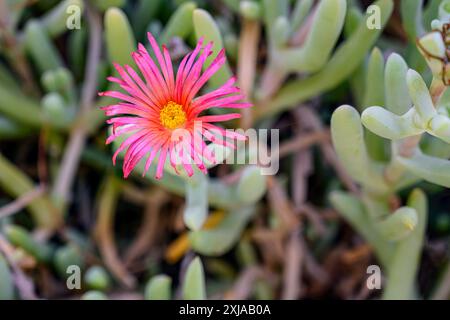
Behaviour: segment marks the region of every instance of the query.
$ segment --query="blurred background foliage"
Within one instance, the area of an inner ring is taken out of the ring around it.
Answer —
[[[400,116],[410,108],[420,113],[420,98],[429,94],[426,86],[408,91],[407,82],[419,78],[430,84],[438,72],[417,47],[416,40],[430,32],[433,19],[449,22],[449,1],[397,0],[360,1],[354,0],[194,0],[62,0],[0,0],[0,299],[207,299],[285,299],[318,298],[364,299],[377,298],[449,298],[450,290],[449,248],[450,218],[449,166],[449,145],[428,135],[448,137],[448,133],[427,128],[400,136],[424,134],[422,141],[413,146],[434,160],[397,155],[397,117],[389,130],[378,129],[387,113],[372,106],[384,107]],[[214,53],[225,47],[228,61],[208,83],[208,89],[216,88],[233,74],[254,108],[242,111],[242,121],[229,124],[230,128],[280,129],[280,171],[274,176],[261,176],[258,166],[220,164],[210,169],[208,176],[197,175],[191,181],[167,172],[161,181],[156,181],[151,172],[143,179],[139,171],[124,181],[120,166],[111,166],[112,147],[104,144],[108,131],[101,107],[113,102],[107,97],[97,97],[97,92],[111,89],[105,78],[113,73],[112,62],[134,66],[130,54],[140,42],[147,46],[146,34],[149,30],[161,44],[166,44],[176,65],[201,37],[214,42]],[[383,275],[382,291],[367,289],[367,266],[379,264]],[[81,273],[80,288],[71,290],[69,284],[76,285],[70,266],[79,266]],[[376,4],[379,28],[367,27]],[[449,110],[443,87],[441,108]],[[408,67],[418,71],[417,76],[407,73]]]

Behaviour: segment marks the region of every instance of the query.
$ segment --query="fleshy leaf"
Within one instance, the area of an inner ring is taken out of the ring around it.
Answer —
[[[251,204],[255,203],[260,200],[265,193],[267,188],[266,181],[266,177],[262,175],[259,167],[251,165],[245,168],[237,186],[236,193],[237,197],[242,204]]]
[[[407,205],[417,213],[417,226],[407,237],[398,242],[397,246],[391,260],[388,271],[388,281],[383,296],[384,299],[410,299],[414,297],[414,290],[419,262],[424,240],[425,229],[427,224],[427,200],[425,194],[419,189],[415,189],[408,198]]]
[[[111,62],[122,64],[134,65],[131,55],[132,52],[136,50],[136,42],[129,22],[124,12],[118,8],[111,8],[106,11],[104,19],[106,44],[109,58]]]
[[[183,39],[188,36],[191,32],[193,28],[193,22],[192,18],[193,16],[193,12],[197,7],[194,2],[186,2],[177,8],[177,9],[170,18],[165,27],[160,38],[160,42],[167,44],[171,38],[176,36]]]
[[[369,58],[368,67],[366,78],[366,94],[364,100],[364,108],[375,105],[379,105],[383,106],[385,103],[385,96],[383,83],[384,69],[384,60],[382,52],[378,48],[374,48]]]
[[[445,187],[450,188],[450,161],[443,159],[432,157],[424,154],[417,150],[413,156],[409,158],[403,157],[398,157],[398,161],[415,175],[425,180]]]
[[[422,16],[422,12],[423,0],[410,0],[406,1],[400,1],[401,7],[401,12],[403,25],[408,36],[411,41],[415,41],[415,39],[423,33]]]
[[[203,37],[205,43],[212,41],[213,45],[212,49],[213,53],[206,61],[203,68],[207,68],[223,47],[223,41],[218,27],[212,16],[206,11],[202,9],[195,9],[193,12],[193,23],[196,36],[198,40]],[[226,61],[219,70],[211,77],[209,81],[209,85],[213,88],[217,88],[228,80],[232,75],[230,68]]]
[[[302,25],[305,20],[305,19],[310,12],[313,4],[313,0],[303,0],[301,1],[297,1],[293,10],[290,18],[291,22],[291,31],[294,32]]]
[[[422,133],[424,130],[415,126],[414,120],[415,112],[413,108],[403,116],[399,116],[379,106],[374,106],[366,109],[362,114],[361,118],[362,122],[366,128],[380,136],[388,139],[395,140]]]
[[[358,112],[352,106],[344,105],[334,111],[331,121],[331,127],[333,143],[337,153],[341,161],[351,176],[366,187],[383,193],[387,187],[383,180],[382,175],[374,165],[368,155],[364,139],[363,130]]]
[[[14,297],[14,288],[12,275],[6,260],[3,255],[1,251],[0,254],[0,300],[12,300]]]
[[[49,262],[51,258],[52,254],[52,250],[50,246],[43,243],[39,243],[34,240],[29,232],[23,228],[17,225],[7,225],[4,230],[5,234],[8,239],[12,244],[21,248],[34,257],[40,262]]]
[[[345,0],[336,0],[334,1],[322,1],[318,4],[310,30],[305,41],[304,45],[299,48],[288,48],[278,51],[275,56],[277,65],[287,70],[292,70],[306,72],[314,72],[319,70],[326,64],[344,26],[346,10],[347,5]],[[327,33],[322,31],[327,29]]]
[[[200,258],[196,256],[189,265],[186,271],[182,289],[183,299],[188,300],[202,300],[206,298],[205,280],[203,267]]]
[[[398,209],[393,213],[377,224],[377,227],[381,235],[386,239],[390,241],[397,241],[407,236],[414,230],[417,225],[418,221],[417,213],[415,209],[408,207],[403,207]]]
[[[171,278],[165,275],[156,275],[149,280],[145,288],[145,292],[144,296],[146,300],[169,300],[171,297],[171,286],[172,282]]]
[[[426,85],[419,73],[414,70],[410,69],[407,73],[407,82],[411,99],[412,99],[415,109],[421,120],[425,126],[431,118],[436,114],[436,110],[434,107],[430,94]]]
[[[428,132],[448,143],[450,144],[450,121],[449,117],[442,115],[437,114],[437,115],[433,117],[429,124],[429,128]]]
[[[190,179],[186,179],[186,206],[184,212],[184,221],[186,225],[192,230],[200,230],[204,223],[206,219],[208,212],[208,177],[201,172],[197,172]]]
[[[213,229],[195,231],[190,233],[189,236],[191,244],[194,250],[201,254],[211,256],[218,256],[227,252],[236,242],[239,238],[244,228],[254,212],[254,207],[242,207],[244,208],[237,209],[227,214],[217,227]]]
[[[81,14],[83,11],[84,3],[80,0],[65,0],[62,1],[44,16],[40,20],[43,26],[47,32],[51,37],[55,37],[64,32],[68,30],[67,27],[67,23],[68,15],[67,10],[72,6],[78,7]]]
[[[408,70],[408,66],[402,57],[396,53],[392,53],[389,57],[386,63],[384,80],[385,86],[385,97],[386,101],[385,106],[388,110],[398,115],[401,115],[405,113],[410,109],[412,102],[409,96],[408,87],[406,81],[406,74]]]
[[[54,46],[45,30],[42,26],[38,21],[30,20],[32,21],[28,22],[25,28],[25,45],[27,50],[30,54],[40,71],[43,72],[61,67],[63,65],[62,60],[55,46]]]
[[[262,102],[254,111],[257,119],[267,118],[282,111],[293,108],[301,102],[332,88],[338,85],[344,79],[351,75],[364,59],[367,52],[376,40],[382,29],[371,29],[367,28],[366,20],[368,16],[366,15],[361,21],[356,31],[342,44],[337,49],[331,58],[322,70],[311,76],[303,79],[296,80],[292,80],[286,83],[271,100]],[[388,20],[393,9],[393,4],[392,0],[380,0],[373,3],[380,8],[382,26],[384,26]]]
[[[330,196],[330,200],[334,208],[340,212],[356,231],[364,237],[366,241],[372,245],[382,263],[386,265],[391,254],[392,247],[387,243],[384,240],[380,235],[373,227],[373,222],[368,215],[362,202],[356,197],[350,194],[340,191],[333,191]]]
[[[378,48],[374,48],[369,58],[365,84],[365,95],[363,105],[363,109],[373,105],[378,105],[382,106],[385,105],[385,95],[383,82],[384,72],[384,58],[382,53]],[[385,143],[383,139],[371,132],[366,131],[365,138],[368,152],[371,158],[377,161],[382,161],[386,160]]]

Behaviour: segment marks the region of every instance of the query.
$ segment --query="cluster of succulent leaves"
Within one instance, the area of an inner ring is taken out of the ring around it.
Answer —
[[[374,1],[380,13],[380,28],[367,28],[367,18],[356,1],[336,0],[321,0],[315,8],[312,0],[293,1],[283,0],[224,0],[217,1],[240,19],[260,22],[264,26],[267,60],[257,88],[253,92],[255,126],[262,128],[268,126],[281,114],[348,81],[357,109],[345,104],[334,111],[331,121],[333,143],[340,160],[349,174],[361,187],[359,196],[336,190],[330,194],[330,202],[372,247],[387,274],[384,298],[412,298],[416,296],[415,288],[420,255],[423,246],[428,213],[426,193],[419,189],[411,190],[421,179],[443,187],[450,187],[450,94],[446,90],[447,69],[445,64],[447,47],[440,42],[450,15],[449,1],[430,1],[424,11],[422,0],[401,1],[401,13],[409,42],[402,55],[414,65],[408,66],[401,54],[391,53],[386,60],[381,50],[374,47],[391,15],[394,6],[391,0]],[[86,114],[78,111],[80,102],[78,86],[85,73],[87,39],[91,35],[85,22],[80,30],[66,32],[66,8],[72,4],[84,10],[86,3],[80,0],[66,0],[42,9],[42,16],[29,18],[22,1],[7,1],[10,10],[8,32],[16,35],[20,42],[14,49],[0,47],[0,139],[20,139],[44,131],[56,154],[61,154],[63,136],[80,126],[95,138],[105,118],[99,108],[111,102],[110,98],[100,97]],[[214,54],[224,47],[230,60],[207,84],[216,88],[232,75],[232,63],[237,57],[237,37],[230,23],[202,8],[214,8],[206,1],[183,1],[141,0],[131,4],[120,0],[91,0],[88,5],[104,13],[103,38],[107,54],[98,67],[98,89],[110,89],[104,80],[110,71],[111,62],[133,65],[130,53],[136,49],[137,41],[143,41],[146,31],[151,31],[162,44],[178,39],[187,44],[193,44],[200,38],[214,42]],[[156,181],[151,170],[144,179],[185,198],[184,221],[189,230],[189,240],[193,251],[204,256],[222,256],[237,243],[247,264],[251,264],[255,254],[243,236],[244,229],[255,213],[266,191],[266,178],[255,165],[244,166],[237,182],[230,185],[219,179],[197,173],[191,178],[175,175],[168,164],[164,179]],[[103,292],[111,287],[111,276],[100,266],[84,266],[83,248],[88,245],[75,232],[65,245],[36,242],[30,232],[5,218],[0,221],[2,232],[10,243],[33,257],[40,263],[53,266],[62,279],[67,277],[67,265],[78,265],[86,269],[84,281],[91,290],[83,296],[86,300],[108,298]],[[60,226],[68,209],[68,202],[55,188],[30,203],[27,208],[37,226],[52,232]],[[110,166],[110,156],[90,145],[83,152],[81,159],[106,171],[105,190],[99,204],[112,210],[117,199],[118,173]],[[35,182],[24,172],[0,153],[0,187],[13,199],[33,190]],[[186,267],[180,295],[188,299],[202,299],[206,297],[204,269],[198,256]],[[34,87],[22,88],[11,74],[10,69],[17,55],[26,52],[44,94],[38,95]],[[160,274],[152,277],[146,285],[144,296],[149,299],[173,299],[171,277]],[[15,295],[11,271],[0,249],[0,298],[11,298]],[[211,207],[225,212],[224,218],[213,228],[203,228]],[[410,191],[406,204],[392,211],[391,204],[403,190]],[[56,40],[66,33],[66,57],[57,49]],[[307,32],[300,41],[297,31],[306,25]],[[58,171],[57,157],[53,157],[52,170]],[[255,152],[240,146],[239,152]],[[385,48],[390,44],[380,41],[380,47]],[[168,16],[162,24],[159,16]],[[142,167],[135,170],[138,177]],[[432,81],[429,89],[425,81]]]

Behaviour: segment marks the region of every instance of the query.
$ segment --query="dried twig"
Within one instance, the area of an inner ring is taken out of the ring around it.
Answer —
[[[26,275],[16,263],[13,257],[13,252],[9,248],[9,244],[4,237],[0,234],[0,251],[4,253],[5,257],[12,269],[13,273],[14,282],[22,299],[32,300],[39,299],[35,293],[34,285],[32,280]]]
[[[297,228],[299,224],[299,220],[296,214],[292,204],[289,200],[283,188],[275,177],[268,176],[267,180],[268,184],[268,195],[270,204],[276,214],[278,214],[283,225],[284,231],[289,231]]]
[[[303,262],[303,249],[299,238],[300,234],[299,230],[294,230],[289,237],[288,242],[286,246],[286,252],[284,265],[283,282],[283,289],[281,293],[281,299],[286,300],[293,300],[298,298],[302,291],[301,282]]]
[[[318,235],[322,236],[325,235],[326,231],[326,227],[319,213],[312,205],[306,203],[298,207],[298,212],[304,214],[304,215],[311,223]]]
[[[321,152],[326,160],[333,168],[335,170],[338,177],[346,187],[347,189],[356,194],[359,194],[359,190],[357,186],[353,180],[348,174],[343,167],[339,161],[332,145],[331,144],[330,140],[326,141],[322,141],[320,145]],[[312,108],[302,106],[297,109],[299,113],[306,123],[308,123],[311,129],[316,132],[319,132],[323,130],[323,126],[319,118]]]
[[[95,234],[101,254],[105,261],[106,266],[110,269],[111,273],[124,285],[128,288],[131,288],[135,286],[136,282],[135,278],[129,273],[120,259],[115,243],[114,234],[114,218],[119,189],[118,183],[111,177],[104,183],[104,189],[100,196],[98,217],[95,229]]]
[[[0,3],[0,40],[3,40],[2,48],[3,46],[6,52],[6,56],[19,77],[20,77],[24,85],[25,90],[30,93],[35,93],[39,91],[33,79],[32,72],[24,53],[24,46],[20,44],[18,40],[13,33],[11,29],[11,14],[8,7],[7,1],[1,0]]]
[[[325,131],[319,131],[317,132],[307,133],[303,134],[284,142],[280,145],[279,152],[279,157],[281,158],[288,155],[293,153],[310,147],[315,144],[324,142],[325,141],[329,141],[329,132]]]
[[[315,281],[320,284],[324,285],[328,282],[330,281],[329,276],[325,269],[318,263],[313,255],[308,248],[305,243],[301,243],[303,250],[305,263],[304,265],[305,269],[305,273]]]
[[[267,99],[273,96],[280,88],[288,76],[288,72],[280,70],[280,68],[271,60],[266,66],[262,73],[260,88],[261,95],[261,99]],[[295,31],[291,37],[288,42],[288,47],[301,47],[309,34],[314,17],[315,16],[316,8],[314,8],[308,16],[305,22]]]
[[[82,89],[80,104],[81,108],[79,118],[84,119],[83,115],[87,112],[93,104],[97,83],[97,66],[99,62],[101,53],[101,38],[102,34],[101,19],[98,13],[88,6],[86,10],[90,28],[90,35],[84,85]],[[80,158],[88,132],[87,128],[82,124],[80,124],[73,129],[62,159],[61,166],[56,179],[53,190],[53,196],[63,205],[67,202]]]
[[[130,183],[125,182],[122,186],[122,193],[125,200],[129,201],[138,205],[143,205],[147,202],[147,198],[148,194],[143,190],[137,187]]]
[[[0,219],[14,214],[18,212],[24,208],[28,205],[34,200],[39,197],[45,192],[45,188],[43,185],[39,185],[39,186],[32,190],[24,194],[15,200],[8,204],[0,208]]]
[[[297,46],[302,46],[306,40],[308,35],[310,32],[317,10],[317,6],[315,6],[311,11],[304,22],[300,27],[292,36],[289,42],[289,45],[299,47]]]
[[[308,179],[312,172],[313,167],[311,150],[303,150],[294,155],[292,170],[291,188],[292,190],[292,200],[295,206],[298,207],[303,204],[306,200],[308,193]]]
[[[293,176],[291,180],[292,192],[292,197],[294,205],[298,207],[306,201],[308,188],[308,178],[313,170],[312,153],[310,149],[304,149],[299,151],[294,155],[294,159],[292,167]],[[305,134],[305,129],[303,128],[302,119],[300,115],[294,110],[293,114],[296,119],[298,130],[298,135]]]
[[[133,261],[147,252],[148,252],[151,247],[158,229],[159,213],[160,207],[164,204],[167,199],[167,195],[162,189],[155,189],[157,190],[152,190],[151,195],[147,195],[147,201],[144,213],[144,220],[138,232],[136,237],[125,254],[125,264],[130,265]]]
[[[255,228],[251,234],[252,239],[256,242],[261,249],[260,250],[266,265],[273,266],[279,264],[283,261],[284,254],[283,243],[283,234],[278,230],[272,230],[264,228]]]
[[[229,300],[243,300],[248,299],[252,292],[254,282],[258,279],[267,277],[266,273],[261,267],[253,266],[245,269],[241,273],[233,287],[230,291],[225,293],[224,299]]]
[[[253,91],[256,69],[258,49],[258,45],[260,37],[260,24],[258,20],[253,20],[244,18],[239,43],[238,66],[237,73],[241,89],[247,99],[252,99],[251,94]],[[242,109],[241,127],[245,129],[252,127],[253,120],[252,109],[248,108],[246,109]]]

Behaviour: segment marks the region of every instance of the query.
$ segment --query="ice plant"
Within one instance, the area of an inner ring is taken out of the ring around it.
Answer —
[[[399,54],[391,54],[385,62],[381,50],[375,49],[369,59],[366,77],[370,94],[365,99],[365,106],[360,117],[356,109],[348,105],[343,105],[334,111],[331,122],[333,144],[340,159],[347,171],[361,186],[361,197],[356,197],[348,193],[334,192],[331,196],[332,203],[371,244],[378,258],[386,271],[388,281],[384,290],[384,299],[408,299],[414,297],[414,287],[424,240],[427,221],[427,199],[425,193],[419,189],[412,191],[405,206],[398,203],[392,207],[392,199],[397,198],[397,192],[413,185],[422,179],[444,187],[450,187],[450,164],[448,160],[450,153],[450,122],[447,109],[448,99],[444,93],[447,89],[445,69],[441,66],[433,69],[434,64],[430,65],[434,76],[429,89],[419,73],[410,68]],[[428,35],[418,41],[422,54],[430,51],[430,39]],[[390,145],[391,153],[385,156],[386,144]],[[388,139],[382,141],[378,136]]]
[[[193,175],[193,163],[203,172],[207,171],[204,160],[215,163],[214,153],[208,147],[207,142],[216,143],[229,147],[234,147],[233,141],[245,140],[245,136],[224,129],[212,123],[239,118],[240,113],[232,113],[216,115],[204,115],[203,113],[212,108],[246,108],[252,105],[241,101],[244,97],[239,88],[235,85],[236,80],[233,76],[219,88],[201,96],[195,97],[211,77],[227,61],[223,48],[210,65],[204,69],[205,60],[212,54],[212,41],[204,46],[201,39],[194,50],[183,58],[175,74],[169,53],[165,45],[160,49],[154,37],[148,32],[148,39],[156,59],[156,63],[143,44],[139,44],[137,51],[132,53],[132,57],[137,66],[142,77],[130,65],[113,64],[120,77],[108,77],[109,81],[119,84],[125,93],[117,91],[107,91],[98,94],[122,100],[116,103],[102,108],[110,118],[107,123],[112,124],[113,130],[105,143],[109,144],[122,135],[128,135],[113,155],[114,165],[118,154],[126,149],[123,166],[124,177],[128,177],[132,169],[146,156],[144,176],[153,161],[157,159],[156,179],[160,179],[163,175],[164,165],[167,159],[178,174],[177,164],[181,164],[189,177]]]

